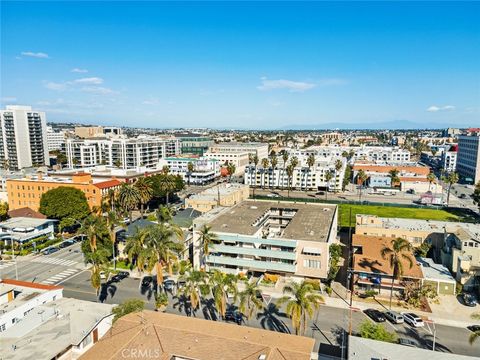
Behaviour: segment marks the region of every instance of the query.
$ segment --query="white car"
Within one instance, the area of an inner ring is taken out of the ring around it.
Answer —
[[[406,323],[414,327],[422,327],[425,325],[422,319],[417,315],[413,313],[402,313],[404,320]]]

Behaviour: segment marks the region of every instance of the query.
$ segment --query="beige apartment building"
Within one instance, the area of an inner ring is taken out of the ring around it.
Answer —
[[[224,183],[205,190],[198,194],[193,195],[185,200],[185,207],[194,209],[203,213],[207,212],[218,206],[226,207],[230,207],[240,203],[243,201],[248,199],[249,195],[249,187],[248,185],[233,183]]]

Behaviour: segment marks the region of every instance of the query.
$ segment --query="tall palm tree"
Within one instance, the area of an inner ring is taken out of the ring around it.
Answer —
[[[427,175],[427,179],[429,182],[429,191],[431,190],[431,186],[432,184],[436,179],[435,173],[431,172]]]
[[[357,183],[360,182],[359,201],[361,201],[362,189],[365,182],[368,178],[368,176],[363,169],[360,169],[357,174]]]
[[[290,197],[291,183],[293,176],[295,167],[291,164],[289,164],[286,169],[287,177],[287,196]]]
[[[157,210],[155,214],[158,222],[161,223],[171,223],[171,222],[173,219],[173,213],[171,208],[167,206],[160,206]]]
[[[330,186],[330,182],[333,178],[333,174],[332,171],[328,170],[325,175],[325,180],[327,183],[327,187],[325,193],[325,197],[327,200],[327,196]]]
[[[239,293],[239,300],[240,298],[239,308],[240,312],[246,316],[248,320],[255,314],[257,310],[263,309],[263,304],[261,300],[257,296],[260,292],[259,288],[255,279],[249,281],[245,279],[245,289]]]
[[[277,301],[277,307],[286,304],[286,314],[291,318],[293,327],[294,327],[296,335],[305,335],[308,318],[313,316],[314,311],[319,308],[319,307],[324,300],[320,294],[316,293],[312,285],[313,284],[303,281],[300,284],[295,282],[285,286],[283,290],[284,296]]]
[[[148,233],[147,228],[143,228],[141,229],[137,227],[134,234],[127,238],[124,253],[126,253],[130,263],[135,264],[138,272],[142,273],[145,269],[146,264],[149,262],[148,255],[149,255],[146,248],[146,240]]]
[[[233,162],[229,162],[227,165],[227,169],[229,177],[229,182],[231,182],[232,177],[235,173],[236,171],[236,167],[234,163]]]
[[[457,173],[453,172],[451,172],[446,175],[448,176],[444,176],[442,180],[446,183],[448,184],[447,191],[447,206],[449,206],[449,202],[451,189],[453,185],[457,183],[459,181],[459,177]]]
[[[391,187],[393,188],[400,180],[399,176],[399,171],[397,169],[393,169],[389,171],[389,176],[391,180]]]
[[[404,272],[404,262],[405,260],[411,269],[413,265],[413,258],[412,247],[411,243],[406,240],[402,238],[391,239],[391,246],[384,246],[381,250],[381,254],[382,258],[389,261],[389,265],[393,270],[391,286],[390,303],[390,310],[392,305],[393,292],[394,280],[399,279],[403,276]]]
[[[283,186],[283,182],[286,171],[286,168],[288,165],[287,161],[288,163],[289,156],[288,152],[284,150],[282,154],[283,165],[282,180],[282,184]]]
[[[149,255],[146,257],[150,260],[147,264],[147,267],[150,272],[156,265],[157,286],[163,283],[163,272],[166,267],[169,274],[173,274],[173,267],[178,261],[178,256],[183,249],[183,244],[177,241],[182,238],[182,234],[168,224],[160,224],[148,227],[148,232],[145,238],[145,244],[146,250]],[[155,258],[155,263],[151,260]]]
[[[188,185],[190,185],[191,174],[193,173],[194,169],[194,164],[192,162],[188,162],[187,166],[188,176]]]
[[[201,271],[191,269],[184,274],[181,278],[185,281],[185,285],[181,288],[181,294],[188,298],[189,298],[193,314],[195,314],[195,310],[200,306],[201,298],[206,296],[210,293],[210,288],[208,280],[208,273]]]
[[[104,197],[104,201],[106,206],[110,208],[111,211],[115,210],[116,202],[117,204],[118,193],[117,189],[111,188],[110,188]]]
[[[236,275],[228,273],[224,273],[218,270],[214,270],[210,277],[210,283],[215,306],[222,318],[224,319],[228,304],[228,296],[232,294],[235,302],[238,294],[237,281],[238,279]]]
[[[265,186],[265,176],[269,166],[269,162],[268,158],[263,158],[261,162],[262,164],[263,172],[263,176],[262,187],[264,190]]]
[[[176,186],[175,179],[172,175],[162,173],[159,178],[159,187],[162,192],[165,193],[167,207],[169,203],[169,194],[174,190]]]
[[[139,197],[139,201],[141,206],[140,213],[141,211],[141,216],[143,219],[144,211],[144,206],[152,199],[153,193],[152,183],[150,178],[148,177],[141,177],[134,183],[134,187],[137,189]]]
[[[337,159],[334,164],[335,170],[335,188],[334,192],[336,193],[337,191],[338,173],[341,169],[343,166],[343,164],[341,160],[339,159]]]
[[[111,211],[108,211],[105,217],[107,227],[109,235],[110,240],[112,244],[112,252],[114,268],[116,271],[116,254],[115,250],[116,236],[116,227],[122,224],[122,219],[119,214],[115,211],[109,210]]]
[[[123,208],[129,215],[130,221],[132,221],[132,212],[137,206],[140,201],[140,194],[137,188],[132,185],[123,182],[119,190],[118,197],[119,203]]]
[[[255,195],[255,188],[257,184],[257,168],[259,161],[259,159],[257,155],[256,154],[252,156],[252,161],[254,165],[254,169],[253,173],[255,181],[256,182],[252,183],[253,187],[252,189],[253,193],[253,198]]]
[[[278,159],[275,153],[274,152],[271,156],[270,162],[272,169],[273,180],[272,184],[272,188],[274,187],[275,183],[276,172],[275,171],[278,164]]]
[[[209,255],[209,249],[211,244],[218,240],[218,238],[216,234],[211,231],[211,226],[209,226],[205,224],[200,230],[200,235],[199,239],[201,244],[201,247],[203,251],[204,261],[205,263],[205,257]]]
[[[307,180],[305,184],[305,189],[306,193],[308,191],[308,187],[307,183],[309,176],[310,178],[311,169],[315,164],[315,156],[313,153],[309,155],[307,159],[308,172],[308,176]]]

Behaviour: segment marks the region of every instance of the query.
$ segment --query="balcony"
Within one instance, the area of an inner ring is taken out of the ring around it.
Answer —
[[[215,244],[211,246],[211,252],[215,252],[230,254],[234,254],[264,257],[279,259],[296,261],[296,255],[294,252],[280,251],[253,248],[233,246]]]
[[[251,270],[268,271],[277,271],[282,272],[295,273],[297,267],[293,264],[280,263],[264,261],[241,259],[237,258],[214,256],[210,255],[206,257],[206,261],[214,266],[222,265],[226,265],[235,266],[243,268],[247,268]]]

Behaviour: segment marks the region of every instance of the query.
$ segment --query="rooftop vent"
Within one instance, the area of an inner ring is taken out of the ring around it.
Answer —
[[[250,209],[254,210],[259,208],[256,206],[250,206]]]

